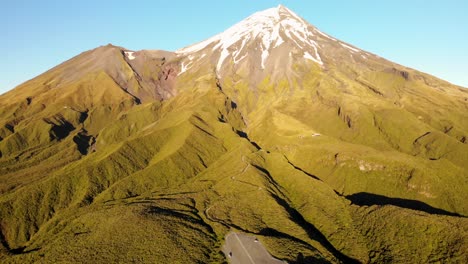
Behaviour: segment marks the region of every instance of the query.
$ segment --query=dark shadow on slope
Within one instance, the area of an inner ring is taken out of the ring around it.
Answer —
[[[298,167],[291,162],[290,161],[285,155],[283,155],[286,160],[288,163],[289,164],[295,169],[300,171],[310,177],[317,180],[322,181],[321,179],[314,175],[309,173],[301,168],[299,167]]]
[[[73,137],[73,141],[77,146],[78,151],[83,155],[84,155],[88,154],[90,146],[93,144],[94,144],[95,140],[94,137],[88,135],[85,133],[81,132],[79,133]]]
[[[26,248],[27,247],[12,248],[14,249],[10,248],[10,247],[4,236],[2,231],[0,229],[0,243],[10,254],[14,255],[25,254],[33,252],[40,250],[40,248],[37,248],[29,250],[25,250]]]
[[[274,237],[282,238],[290,240],[300,244],[304,246],[312,249],[312,246],[311,246],[307,243],[295,237],[288,234],[284,233],[272,228],[264,228],[259,232],[257,233],[258,235]]]
[[[257,143],[250,140],[248,136],[244,131],[236,130],[236,133],[241,137],[246,139],[258,150],[262,149],[261,148]]]
[[[264,228],[257,234],[259,235],[273,237],[281,238],[290,240],[312,250],[318,250],[313,247],[305,242],[299,239],[271,228]],[[296,260],[292,262],[287,262],[289,263],[293,263],[297,264],[302,263],[316,263],[321,264],[330,263],[330,262],[322,258],[318,258],[317,256],[305,256],[301,253],[300,252]]]
[[[321,181],[318,177],[314,175],[309,173],[298,167],[288,161],[288,162],[291,166],[297,170],[298,170],[310,177],[316,180]]]
[[[56,118],[58,119],[51,121],[53,120],[44,119],[45,122],[52,125],[52,127],[49,132],[50,139],[52,140],[56,139],[60,141],[61,140],[67,137],[75,128],[71,123],[66,120],[62,118]]]
[[[80,112],[79,121],[79,123],[84,123],[85,121],[88,117],[88,110],[87,110],[83,112]]]
[[[209,136],[215,138],[215,139],[218,138],[211,133],[207,131],[207,130],[196,124],[192,123],[194,126],[195,127],[201,131]]]
[[[433,207],[423,202],[417,200],[413,200],[400,198],[394,198],[388,197],[381,195],[363,192],[352,194],[344,197],[349,200],[354,204],[361,206],[365,206],[380,205],[380,206],[387,205],[391,205],[399,207],[413,210],[422,211],[430,214],[434,214],[452,216],[464,217],[465,216],[455,213],[451,212],[441,209]]]
[[[10,248],[8,243],[5,238],[1,229],[0,227],[0,244],[8,251],[10,251]]]
[[[19,248],[18,248],[10,250],[10,253],[16,255],[22,254],[26,254],[38,251],[42,248],[37,248],[29,250],[26,250],[26,247],[21,247]]]
[[[289,205],[285,200],[277,196],[272,194],[272,196],[276,201],[280,205],[287,211],[290,216],[290,218],[300,226],[301,226],[310,238],[318,242],[330,252],[338,259],[343,263],[360,263],[359,261],[348,256],[344,254],[335,248],[321,232],[312,224],[305,220],[301,214],[296,210]]]
[[[271,175],[268,170],[262,167],[255,164],[252,164],[252,166],[269,177],[270,179],[271,177]]]
[[[10,131],[12,133],[16,132],[15,131],[15,129],[14,125],[10,124],[5,124],[4,127]]]
[[[251,164],[254,168],[258,170],[264,174],[271,185],[275,187],[277,191],[279,191],[284,197],[284,194],[280,188],[278,184],[274,179],[269,172],[269,171],[262,167],[254,164]]]
[[[129,88],[124,86],[126,85],[120,83],[119,81],[112,76],[111,75],[107,75],[114,81],[115,84],[121,88],[121,90],[130,96],[131,96],[136,105],[140,105],[141,103],[141,99],[135,95],[131,93],[128,89]],[[140,80],[139,82],[138,77],[141,79],[138,74],[134,71],[131,65],[127,63],[127,64],[132,70],[137,78],[136,79],[139,85],[140,85]]]
[[[61,140],[67,137],[70,133],[72,131],[75,129],[73,125],[67,121],[64,121],[64,122],[58,125],[54,125],[51,130],[51,137],[55,138],[53,139]]]
[[[229,104],[231,104],[231,108],[233,109],[237,109],[237,104],[233,101],[231,99],[231,103]]]

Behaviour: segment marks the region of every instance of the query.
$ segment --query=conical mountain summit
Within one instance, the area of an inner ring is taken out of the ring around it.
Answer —
[[[329,37],[312,26],[290,10],[283,6],[280,6],[256,13],[230,28],[224,32],[209,39],[191,46],[175,51],[179,54],[203,57],[213,53],[220,54],[216,64],[216,69],[218,73],[224,64],[229,60],[237,64],[248,57],[253,61],[261,62],[259,68],[263,69],[271,54],[283,45],[289,45],[288,50],[295,49],[301,52],[304,58],[312,60],[321,65],[323,64],[318,53],[319,45],[316,40],[315,34]]]
[[[225,236],[232,231],[253,234],[275,258],[292,263],[350,263],[467,262],[467,240],[468,114],[468,93],[466,89],[384,59],[327,35],[284,6],[280,6],[256,13],[223,32],[204,41],[175,51],[148,50],[134,51],[111,45],[103,46],[83,53],[26,82],[0,97],[0,262],[16,263],[33,262],[142,262],[221,263],[233,256],[222,253]]]
[[[291,77],[290,67],[294,63],[311,61],[323,68],[329,67],[324,62],[333,64],[337,54],[345,54],[363,60],[372,55],[334,38],[322,32],[290,10],[281,5],[275,8],[268,9],[254,14],[221,33],[199,43],[177,50],[176,54],[182,57],[180,75],[194,67],[198,69],[200,65],[214,64],[216,73],[220,78],[224,74],[229,74],[233,71],[239,71],[243,68],[250,68],[256,76],[261,72],[263,77],[267,74],[274,74],[279,71],[285,71],[284,76]]]

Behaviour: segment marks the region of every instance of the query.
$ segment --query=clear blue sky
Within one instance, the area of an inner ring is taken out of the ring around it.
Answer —
[[[9,0],[0,4],[0,48],[2,55],[0,62],[0,94],[68,59],[84,51],[110,43],[133,50],[146,49],[157,49],[174,50],[205,39],[224,30],[255,12],[282,4],[294,11],[321,30],[339,39],[396,62],[431,74],[456,84],[468,87],[468,0],[403,0],[381,1],[371,0],[283,1],[269,0],[249,1],[245,0],[233,1],[183,1],[179,0],[159,1],[122,1],[98,0],[62,1],[43,0],[39,1]]]

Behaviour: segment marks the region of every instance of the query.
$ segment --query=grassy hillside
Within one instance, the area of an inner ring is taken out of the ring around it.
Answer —
[[[383,62],[376,61],[372,70],[346,65],[331,67],[325,75],[321,68],[299,63],[294,66],[296,76],[281,75],[267,76],[253,83],[246,81],[247,68],[232,69],[233,73],[219,79],[207,66],[186,74],[172,82],[166,67],[174,67],[178,61],[147,56],[161,67],[156,69],[144,64],[131,66],[116,47],[104,47],[97,51],[86,53],[0,97],[0,259],[2,263],[119,262],[224,263],[226,259],[221,252],[224,236],[231,230],[255,234],[275,257],[291,263],[349,263],[468,262],[467,206],[468,147],[466,141],[468,126],[466,91],[417,72],[382,66]],[[111,64],[92,64],[89,55],[114,58]],[[160,94],[147,89],[150,81],[143,76],[162,77],[156,85]],[[87,70],[82,74],[69,72],[78,65]],[[51,86],[51,78],[59,80],[60,86]],[[124,72],[119,80],[115,72]],[[117,65],[118,71],[108,65]]]

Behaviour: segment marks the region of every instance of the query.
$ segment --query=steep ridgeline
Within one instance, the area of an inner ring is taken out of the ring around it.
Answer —
[[[325,34],[285,7],[280,6],[256,13],[216,36],[173,52],[154,50],[133,51],[112,45],[103,46],[83,53],[0,96],[0,262],[14,263],[37,262],[142,262],[219,263],[227,260],[221,251],[224,238],[231,230],[255,235],[275,258],[292,263],[362,263],[467,262],[468,212],[468,90],[386,60]]]

